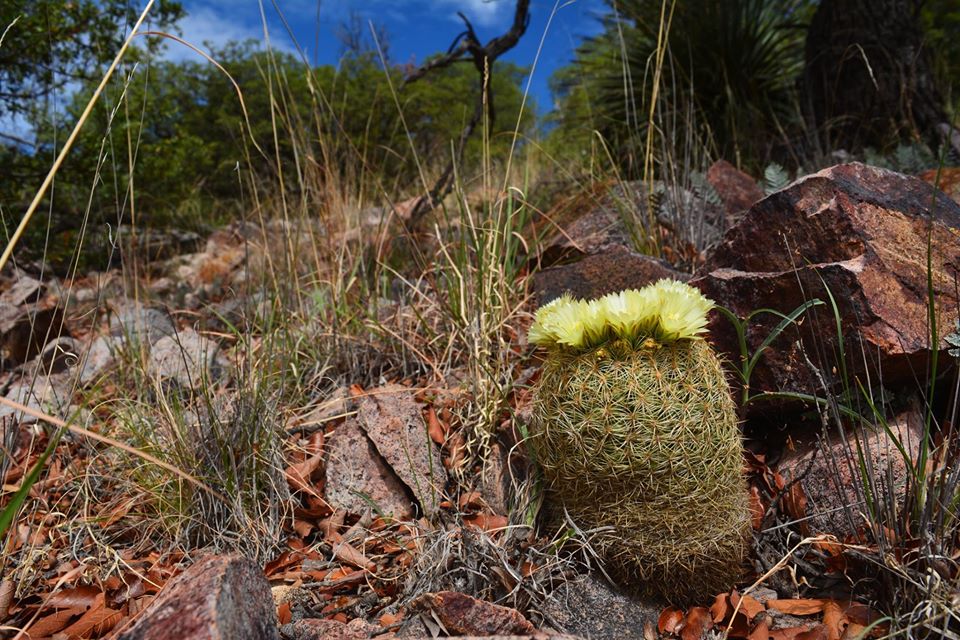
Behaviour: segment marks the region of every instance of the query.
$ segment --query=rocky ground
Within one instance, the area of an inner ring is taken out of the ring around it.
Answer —
[[[836,165],[765,196],[753,179],[720,162],[708,172],[709,192],[668,196],[707,211],[690,243],[665,242],[664,262],[637,253],[621,211],[651,202],[643,188],[615,186],[588,200],[560,203],[551,216],[563,229],[531,258],[533,309],[568,290],[585,299],[671,277],[688,281],[743,320],[740,332],[719,312],[711,320],[710,340],[727,361],[741,409],[755,532],[748,577],[712,602],[686,603],[684,609],[638,599],[608,583],[589,546],[589,532],[538,531],[531,467],[522,444],[536,359],[520,330],[513,338],[516,364],[509,406],[481,464],[464,464],[473,446],[462,429],[462,405],[472,393],[463,370],[408,371],[402,357],[350,348],[336,354],[362,364],[354,381],[329,373],[345,369],[335,359],[311,360],[311,347],[333,330],[321,325],[301,341],[279,342],[271,328],[279,307],[264,285],[280,245],[303,248],[316,240],[311,230],[278,223],[230,225],[204,240],[184,235],[129,238],[152,262],[61,280],[35,264],[1,274],[0,293],[0,423],[3,427],[3,505],[8,503],[65,420],[72,424],[32,490],[7,542],[0,594],[0,623],[29,637],[208,638],[338,638],[467,636],[632,638],[695,637],[724,631],[741,638],[852,638],[880,615],[858,592],[864,549],[875,543],[865,531],[859,471],[844,462],[859,445],[868,468],[902,487],[918,452],[925,423],[924,375],[931,357],[928,294],[932,287],[939,339],[957,330],[960,265],[960,205],[919,179],[858,164]],[[829,404],[856,380],[877,399],[889,428],[869,432],[836,429]],[[404,337],[417,308],[407,293],[387,294],[379,311],[382,324]],[[261,395],[269,380],[292,370],[303,383],[294,394]],[[787,315],[815,298],[824,301],[781,330],[782,315],[752,312],[766,307]],[[163,509],[182,514],[170,496],[189,501],[195,515],[167,526]],[[949,390],[956,363],[945,351],[940,359],[941,386]],[[677,230],[675,211],[665,205],[657,210],[664,230]],[[173,449],[187,442],[198,450],[178,457]],[[249,495],[243,478],[264,483]],[[362,244],[363,231],[341,241]]]

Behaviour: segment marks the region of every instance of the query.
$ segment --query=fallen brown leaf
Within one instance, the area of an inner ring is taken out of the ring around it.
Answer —
[[[753,529],[757,531],[761,530],[763,526],[763,522],[765,511],[765,507],[761,498],[759,488],[751,484],[749,496],[749,508],[751,513]]]
[[[442,446],[446,439],[447,433],[447,429],[444,424],[440,421],[433,406],[427,408],[426,419],[428,427],[428,434],[432,441],[437,444]]]
[[[88,608],[94,605],[97,601],[97,597],[102,595],[101,589],[93,586],[80,586],[63,590],[49,596],[43,603],[42,608]]]
[[[50,636],[59,632],[67,626],[74,617],[81,615],[85,609],[81,607],[60,610],[36,620],[26,631],[26,637],[31,638],[38,638]]]
[[[370,560],[361,552],[346,541],[343,541],[333,546],[332,552],[335,557],[342,562],[349,564],[357,568],[371,570],[375,567],[375,563]]]
[[[840,640],[843,630],[842,628],[845,622],[845,617],[841,608],[837,602],[831,600],[824,603],[823,624],[827,628],[828,636],[828,640]]]
[[[662,611],[658,619],[657,629],[662,634],[666,633],[671,634],[675,633],[677,627],[684,618],[683,611],[673,607],[668,607]]]
[[[748,621],[752,621],[756,616],[765,611],[765,606],[751,596],[747,595],[741,596],[735,589],[730,596],[731,603],[735,608],[739,606],[739,612],[743,613]]]
[[[780,599],[767,601],[767,608],[791,615],[811,615],[819,613],[823,611],[824,601],[817,599]]]
[[[322,462],[324,453],[321,451],[301,462],[290,466],[285,471],[286,479],[291,488],[316,495],[310,477],[318,468]]]
[[[799,634],[794,638],[797,640],[829,640],[829,632],[825,624],[819,624],[809,630]]]
[[[684,621],[680,634],[681,640],[700,640],[704,635],[708,631],[714,626],[710,612],[704,607],[693,607],[688,612]]]

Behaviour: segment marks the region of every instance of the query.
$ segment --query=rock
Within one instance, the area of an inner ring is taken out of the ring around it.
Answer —
[[[17,365],[28,361],[38,355],[47,343],[58,338],[62,335],[69,335],[64,325],[64,316],[61,308],[49,302],[38,302],[12,306],[0,305],[0,364]]]
[[[423,610],[429,610],[445,629],[447,634],[457,636],[486,636],[507,635],[530,636],[537,634],[537,629],[516,610],[477,599],[462,593],[449,591],[426,594],[415,601],[414,606]]]
[[[195,232],[175,229],[153,229],[121,225],[116,229],[116,234],[124,250],[124,260],[129,256],[136,256],[139,260],[153,261],[165,259],[194,249],[202,240],[201,236]]]
[[[285,637],[291,640],[366,640],[373,637],[387,639],[391,639],[397,637],[392,633],[382,634],[383,628],[369,623],[361,619],[355,619],[346,623],[334,620],[320,619],[311,619],[302,620],[286,625],[281,629]]]
[[[943,167],[939,173],[939,181],[937,181],[938,173],[938,169],[932,169],[921,173],[918,177],[928,183],[937,187],[957,203],[960,204],[960,167]]]
[[[598,640],[645,640],[644,627],[649,623],[655,628],[660,614],[666,603],[646,602],[632,598],[612,588],[608,583],[597,577],[590,575],[575,581],[567,582],[555,589],[542,607],[543,614],[551,624],[558,625],[562,631]]]
[[[219,343],[203,336],[190,328],[160,339],[152,346],[146,368],[147,373],[158,380],[174,381],[183,388],[196,388],[208,382],[215,382],[222,373],[223,365],[219,357],[220,353]]]
[[[87,349],[80,351],[80,371],[78,377],[79,383],[85,386],[98,380],[115,363],[117,354],[124,341],[118,337],[108,335],[97,337],[92,341]]]
[[[672,278],[685,281],[689,276],[675,270],[665,261],[639,254],[623,246],[613,245],[584,258],[573,264],[550,267],[534,274],[534,293],[539,304],[543,305],[567,292],[578,298],[591,299],[624,289],[639,288],[663,278]]]
[[[430,438],[421,411],[410,390],[399,385],[388,385],[373,390],[359,398],[358,421],[379,454],[416,498],[426,515],[431,518],[439,507],[447,479],[446,470],[441,462],[440,450]]]
[[[19,274],[13,284],[0,295],[0,308],[14,306],[20,306],[29,302],[34,303],[40,302],[45,292],[45,286],[41,281],[24,274]]]
[[[929,355],[927,321],[927,231],[931,231],[933,283],[941,337],[952,327],[958,303],[954,285],[960,275],[960,207],[939,193],[931,215],[934,190],[918,179],[855,163],[835,166],[806,177],[757,203],[708,258],[703,272],[691,282],[712,299],[743,317],[757,309],[769,307],[786,314],[813,297],[828,301],[827,286],[837,302],[851,377],[867,371],[886,386],[911,382],[926,366]],[[800,328],[794,326],[782,334],[760,360],[751,382],[753,391],[821,392],[820,375],[835,388],[838,345],[834,320],[828,305],[808,314]],[[735,333],[728,320],[715,313],[711,325],[711,339],[734,363],[741,359]],[[781,318],[768,314],[756,317],[748,331],[749,350],[752,354]],[[819,369],[819,376],[807,364],[807,357]]]
[[[77,340],[68,336],[62,336],[46,344],[36,360],[32,364],[36,364],[35,370],[48,375],[62,373],[78,365],[82,354],[82,346]],[[26,368],[31,369],[29,363]]]
[[[6,392],[5,398],[40,412],[49,414],[62,418],[67,418],[73,395],[73,384],[69,373],[51,375],[39,375],[31,379],[24,378],[13,383]],[[14,423],[29,424],[37,423],[37,418],[17,410],[5,404],[0,404],[0,425],[4,418],[12,416]]]
[[[598,202],[592,202],[589,210],[566,225],[545,243],[545,248],[539,256],[541,266],[546,267],[565,261],[573,260],[597,253],[614,246],[624,248],[633,247],[633,240],[623,218],[623,214],[609,198],[604,198]]]
[[[147,307],[135,302],[128,302],[113,314],[110,320],[109,334],[137,344],[148,346],[167,336],[171,336],[176,333],[176,329],[168,314],[161,310],[155,308]]]
[[[409,519],[413,514],[411,500],[403,484],[379,454],[355,419],[349,418],[329,436],[329,450],[326,468],[325,496],[331,506],[355,513],[363,513],[372,506],[385,514],[390,514],[399,519]]]
[[[114,636],[118,640],[164,640],[168,638],[183,640],[265,640],[278,639],[276,613],[269,585],[260,567],[248,559],[233,555],[229,556],[209,556],[198,562],[168,583],[152,603]]]
[[[732,226],[752,205],[764,198],[764,192],[753,178],[725,160],[718,160],[710,166],[707,172],[707,180],[714,189],[723,203],[725,216],[728,226]]]
[[[812,534],[831,534],[842,540],[849,536],[857,536],[864,525],[866,506],[859,502],[858,494],[862,493],[863,482],[859,474],[858,443],[864,453],[868,468],[873,470],[872,484],[880,490],[892,482],[901,503],[910,473],[894,439],[880,425],[876,429],[848,429],[842,435],[832,431],[826,438],[816,430],[808,435],[794,432],[790,436],[795,450],[787,452],[778,465],[778,470],[788,483],[799,477],[806,501],[807,524]],[[920,401],[914,401],[908,408],[889,421],[889,427],[912,460],[917,460],[924,429],[923,410]],[[886,500],[890,497],[885,494],[877,500]]]

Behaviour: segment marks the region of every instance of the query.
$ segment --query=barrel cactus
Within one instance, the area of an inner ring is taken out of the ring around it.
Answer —
[[[566,514],[583,529],[599,529],[594,542],[611,570],[635,590],[680,604],[729,589],[740,576],[751,522],[736,412],[720,362],[702,336],[712,303],[687,284],[665,280],[639,290],[625,291],[588,302],[564,296],[539,309],[529,339],[548,350],[535,392],[534,417],[528,442],[544,476],[548,517],[557,521]]]

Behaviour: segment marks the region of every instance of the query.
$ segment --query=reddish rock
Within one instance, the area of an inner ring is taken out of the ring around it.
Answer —
[[[960,203],[960,167],[944,167],[939,172],[939,181],[938,178],[938,169],[932,169],[921,173],[918,177],[928,183],[937,187],[957,203]]]
[[[835,166],[804,178],[757,203],[708,258],[703,274],[692,282],[709,297],[743,317],[757,309],[768,307],[786,314],[813,297],[828,301],[828,287],[837,303],[850,375],[859,375],[866,371],[883,384],[912,383],[925,369],[929,355],[927,317],[927,240],[930,233],[933,289],[941,338],[952,329],[958,305],[955,284],[960,276],[960,206],[918,179],[856,163]],[[751,380],[753,391],[793,390],[810,393],[821,391],[820,377],[830,386],[838,385],[839,351],[835,321],[828,305],[807,314],[801,327],[791,327],[767,349]],[[735,333],[727,320],[716,313],[711,324],[711,340],[735,362],[740,356]],[[749,348],[752,354],[781,318],[767,314],[756,317],[749,328]],[[808,359],[820,371],[817,375],[808,364]]]
[[[408,388],[398,385],[388,385],[370,391],[359,399],[358,421],[381,457],[416,498],[427,516],[432,516],[439,507],[447,479],[446,471],[441,462],[440,450],[430,438],[419,406]]]
[[[114,637],[118,640],[165,640],[171,638],[183,640],[267,640],[279,638],[275,608],[269,585],[260,567],[248,559],[237,556],[208,556],[168,583],[152,603]]]
[[[707,180],[717,193],[724,205],[725,215],[728,224],[732,224],[755,203],[764,198],[764,192],[753,178],[725,160],[717,160],[707,171]]]
[[[537,629],[516,610],[480,600],[458,592],[445,591],[422,596],[418,602],[418,606],[431,611],[450,634],[459,636],[468,635],[484,636],[507,635],[531,636],[537,633]]]
[[[665,261],[639,254],[623,246],[612,245],[573,264],[550,267],[534,274],[534,293],[539,304],[544,304],[567,292],[579,298],[590,299],[626,289],[639,288],[663,278],[687,280],[689,276],[675,270]]]
[[[383,628],[360,619],[355,619],[346,623],[334,620],[320,619],[303,619],[284,627],[283,630],[286,636],[292,640],[365,640],[375,637],[379,639],[391,639],[397,637],[392,633],[382,634]]]
[[[407,519],[413,516],[412,504],[404,486],[378,452],[355,419],[347,419],[329,438],[325,488],[326,500],[334,507],[354,513],[363,513],[375,505],[382,512],[400,519]]]
[[[913,460],[917,459],[924,428],[923,413],[919,402],[914,402],[912,406],[889,421],[890,433],[895,434],[896,440],[883,428],[849,428],[842,434],[833,431],[825,438],[818,430],[810,434],[795,433],[790,436],[794,448],[779,463],[778,470],[788,483],[799,477],[806,501],[806,522],[811,534],[831,534],[842,540],[848,536],[856,536],[868,520],[865,515],[867,507],[862,502],[863,480],[860,475],[859,451],[863,452],[867,466],[872,471],[871,484],[881,492],[884,500],[890,499],[884,490],[891,483],[901,502],[910,473],[898,448],[898,443]]]
[[[596,200],[580,203],[584,206],[589,206],[588,210],[565,224],[555,220],[552,214],[551,218],[555,224],[562,225],[546,243],[539,256],[540,267],[548,267],[563,261],[575,260],[614,247],[626,248],[633,245],[630,233],[624,221],[624,214],[632,212],[628,209],[625,213],[623,204],[619,205],[609,197],[594,196]]]

